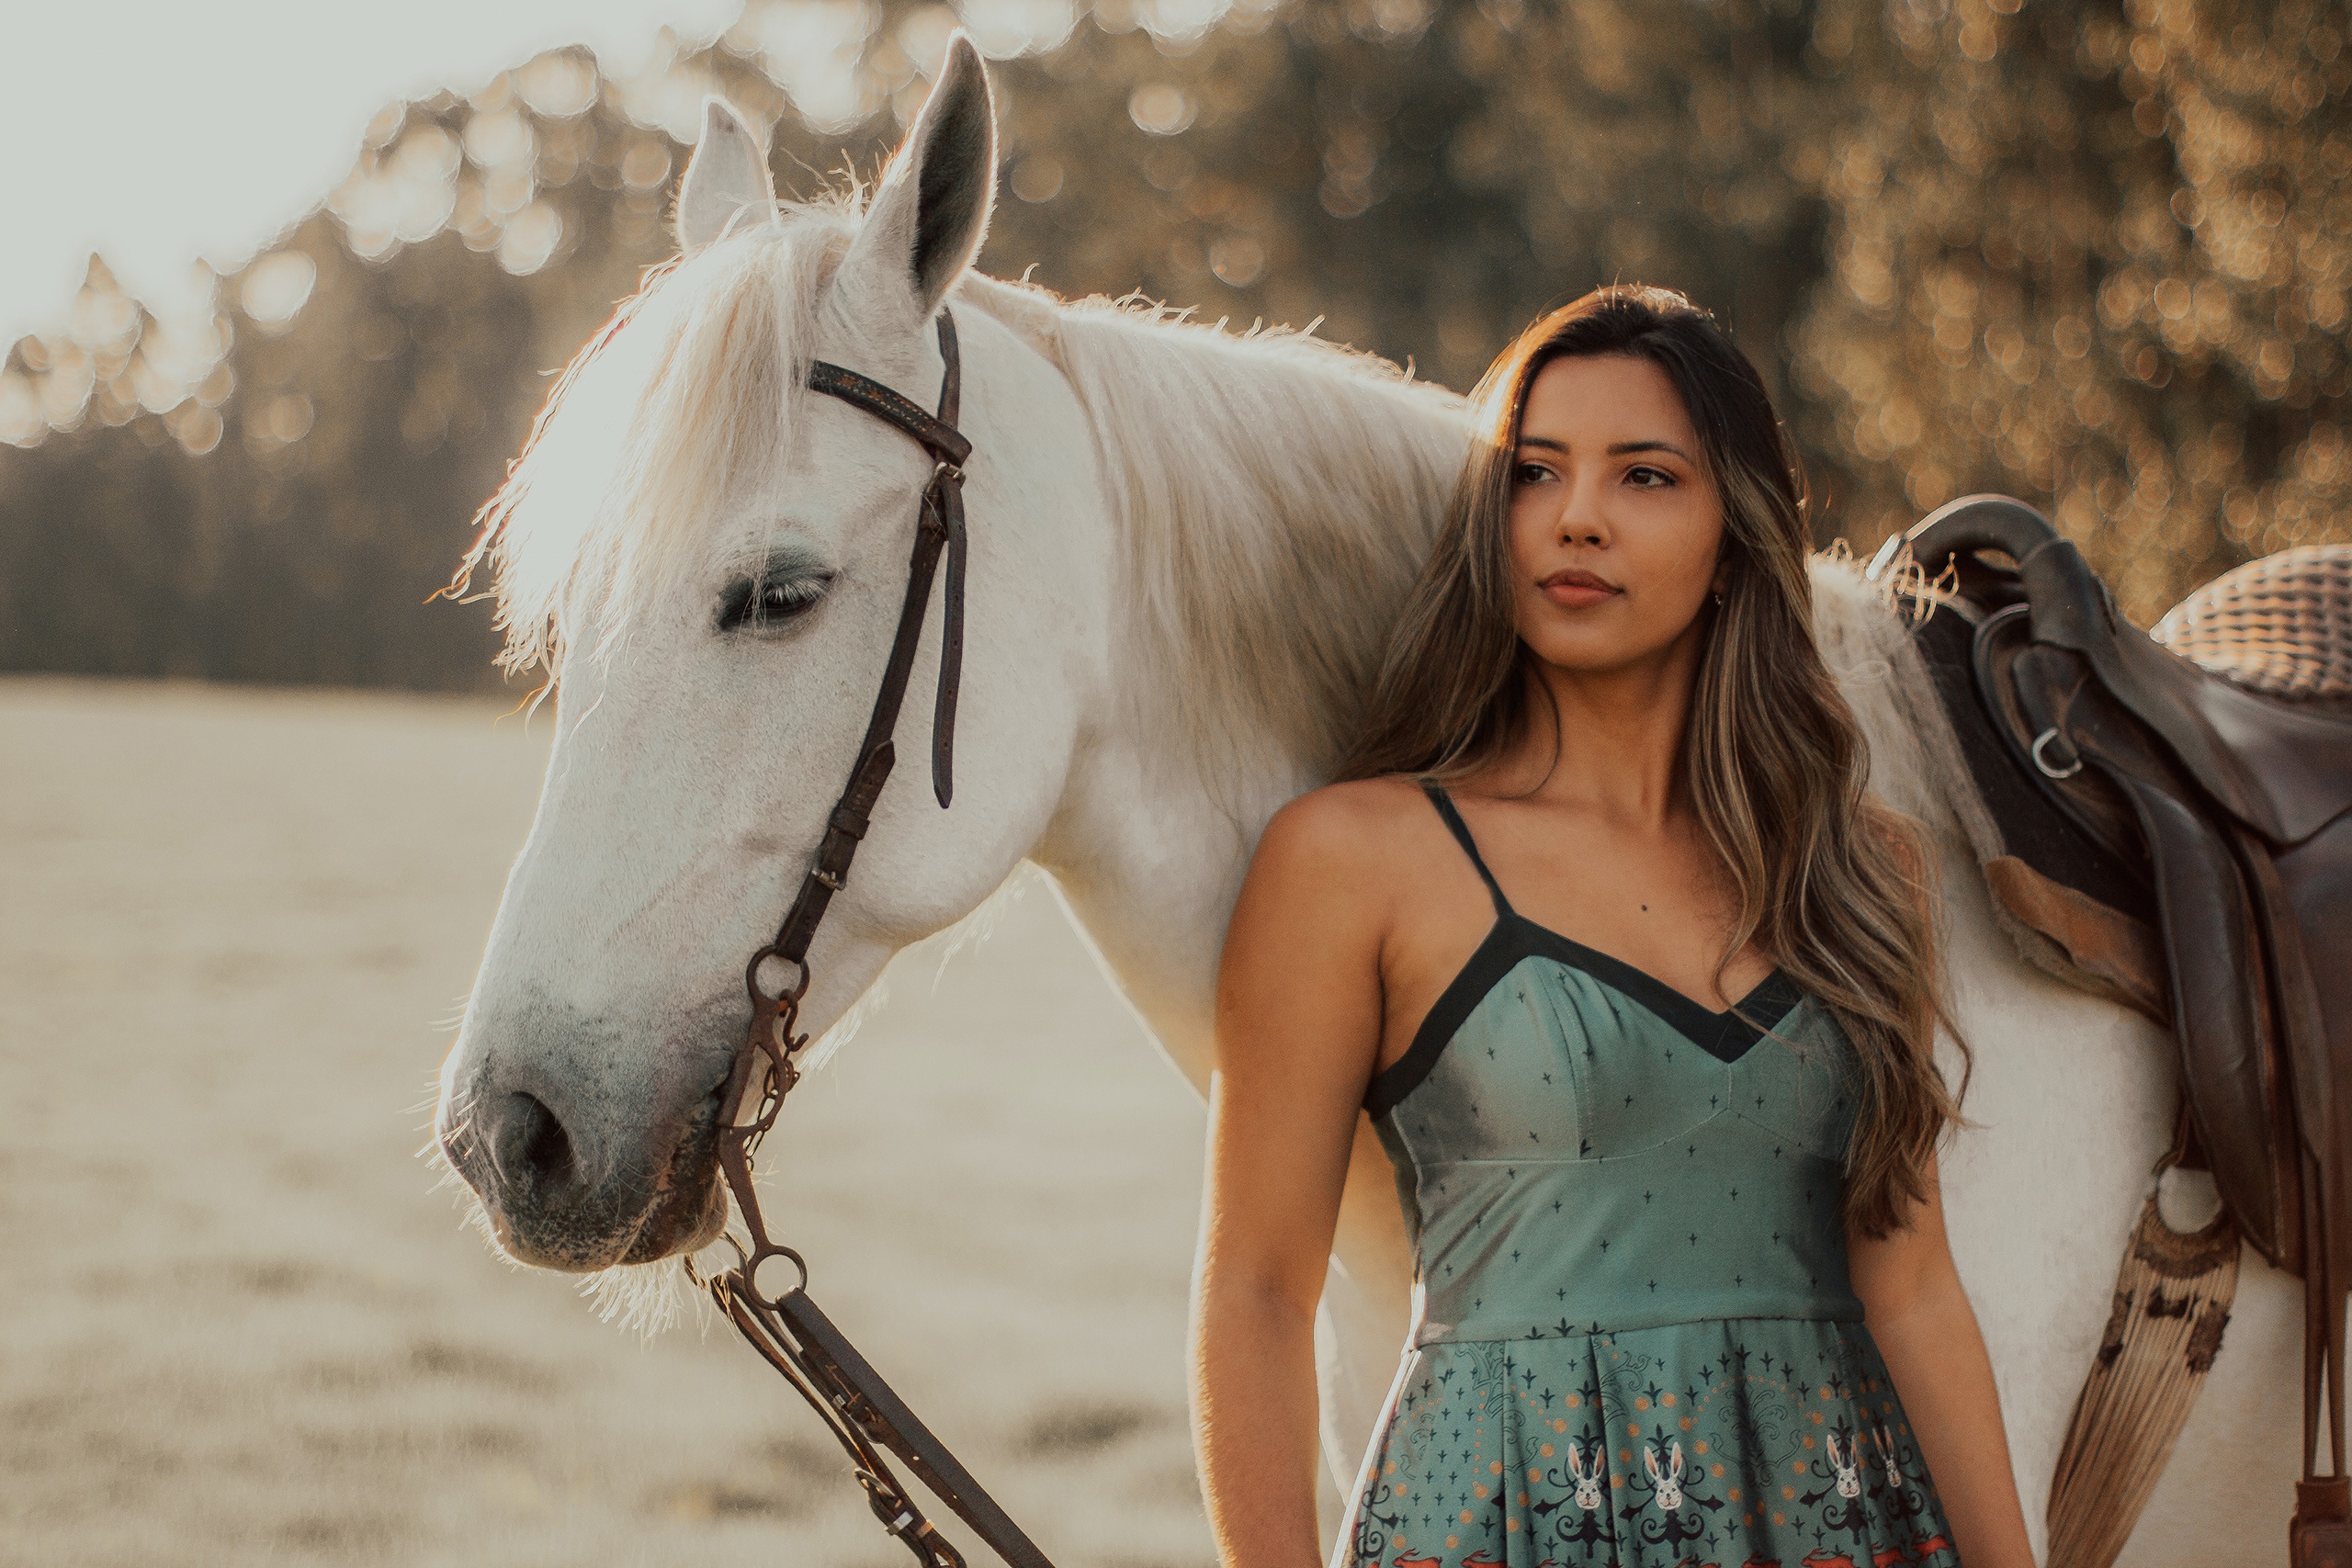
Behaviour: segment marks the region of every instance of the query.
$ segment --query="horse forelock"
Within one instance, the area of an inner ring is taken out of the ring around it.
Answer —
[[[553,665],[574,633],[593,620],[600,652],[616,647],[637,614],[703,559],[707,523],[741,479],[775,457],[802,396],[819,304],[854,227],[841,205],[786,209],[779,224],[749,226],[694,254],[658,265],[565,368],[505,482],[479,513],[480,534],[458,573],[460,591],[486,563],[505,646],[501,663],[512,671]]]

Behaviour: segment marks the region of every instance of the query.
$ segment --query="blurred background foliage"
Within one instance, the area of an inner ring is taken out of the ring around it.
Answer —
[[[1771,379],[1815,478],[1821,536],[1869,546],[1954,494],[1998,489],[2051,509],[2143,624],[2219,570],[2284,546],[2349,537],[2346,325],[2352,271],[2352,60],[2343,4],[2213,0],[1101,0],[1080,12],[1068,0],[755,0],[720,39],[667,49],[630,80],[605,78],[584,50],[543,54],[467,96],[388,107],[328,202],[216,288],[209,316],[160,321],[94,261],[62,331],[17,342],[0,371],[0,668],[442,688],[492,684],[485,607],[429,606],[560,365],[670,246],[666,208],[706,92],[722,92],[775,132],[778,188],[798,195],[879,165],[960,20],[995,58],[1006,139],[1001,208],[981,265],[1073,294],[1140,292],[1230,319],[1297,321],[1465,389],[1510,334],[1542,309],[1612,278],[1672,284],[1718,310]]]

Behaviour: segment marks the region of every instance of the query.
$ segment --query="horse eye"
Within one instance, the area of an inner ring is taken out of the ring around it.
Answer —
[[[729,591],[719,615],[722,630],[757,630],[776,628],[806,614],[820,601],[831,583],[831,573],[761,581],[744,580]]]

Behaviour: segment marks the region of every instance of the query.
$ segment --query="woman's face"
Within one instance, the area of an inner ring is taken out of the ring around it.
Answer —
[[[1566,671],[1595,673],[1625,669],[1657,658],[1696,628],[1719,582],[1722,507],[1715,487],[1701,465],[1699,438],[1679,394],[1664,371],[1646,360],[1613,355],[1555,359],[1536,375],[1526,397],[1513,476],[1509,523],[1517,628],[1522,639],[1547,663]]]

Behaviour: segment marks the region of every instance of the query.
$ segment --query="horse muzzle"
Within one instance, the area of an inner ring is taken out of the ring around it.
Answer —
[[[478,1198],[499,1247],[519,1262],[564,1271],[589,1272],[617,1265],[647,1263],[708,1245],[724,1226],[728,1210],[717,1167],[716,1119],[725,1062],[692,1072],[664,1051],[664,1064],[643,1075],[616,1073],[620,1054],[573,1036],[551,1042],[493,1030],[481,1048],[461,1039],[444,1086],[435,1130],[444,1156]]]

